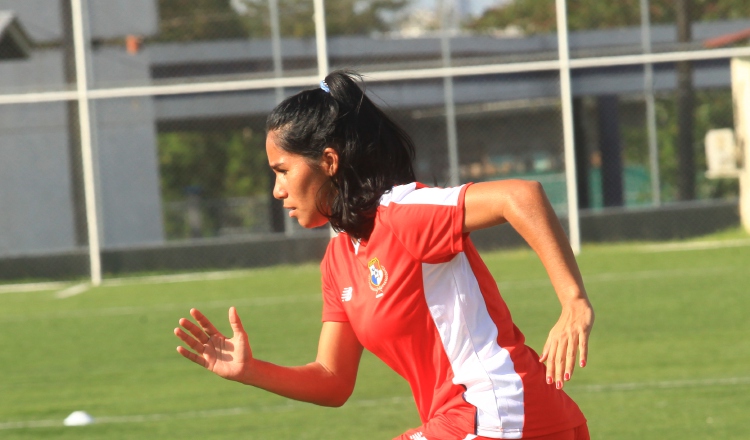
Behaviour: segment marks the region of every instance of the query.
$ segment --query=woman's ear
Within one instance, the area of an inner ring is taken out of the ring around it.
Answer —
[[[327,176],[331,177],[335,175],[338,169],[339,161],[339,156],[336,150],[328,146],[323,152],[321,160],[321,166],[324,172]]]

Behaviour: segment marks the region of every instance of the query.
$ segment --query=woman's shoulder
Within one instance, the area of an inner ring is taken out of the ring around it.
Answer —
[[[457,205],[461,192],[462,186],[442,188],[440,187],[432,187],[419,182],[411,182],[413,183],[395,186],[381,197],[380,205],[388,207],[393,204],[400,205]]]
[[[394,186],[391,190],[387,191],[381,196],[380,201],[380,206],[388,206],[392,203],[398,203],[405,199],[417,189],[421,184],[417,182],[412,182],[412,183]]]

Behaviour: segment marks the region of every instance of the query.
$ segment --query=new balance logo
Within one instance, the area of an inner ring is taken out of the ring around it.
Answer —
[[[347,287],[343,289],[341,297],[341,300],[345,302],[349,301],[352,299],[353,289],[352,287]]]
[[[414,434],[409,436],[410,439],[415,440],[428,440],[426,437],[425,438],[421,432],[418,432]]]

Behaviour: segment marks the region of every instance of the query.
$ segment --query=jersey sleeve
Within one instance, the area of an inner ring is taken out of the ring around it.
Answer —
[[[321,271],[323,304],[322,322],[348,322],[349,320],[346,314],[338,291],[335,285],[330,268],[331,248],[330,242],[320,266]]]
[[[437,188],[427,187],[417,184],[413,191],[405,195],[395,194],[386,208],[388,222],[397,238],[411,254],[415,258],[426,263],[437,263],[446,261],[463,251],[464,241],[468,234],[463,234],[464,206],[464,196],[469,184],[451,188]]]

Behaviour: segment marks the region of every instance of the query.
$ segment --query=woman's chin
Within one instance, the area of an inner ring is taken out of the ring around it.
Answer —
[[[328,223],[328,218],[323,218],[321,219],[297,219],[300,226],[306,229],[312,229],[317,228],[323,226]]]

